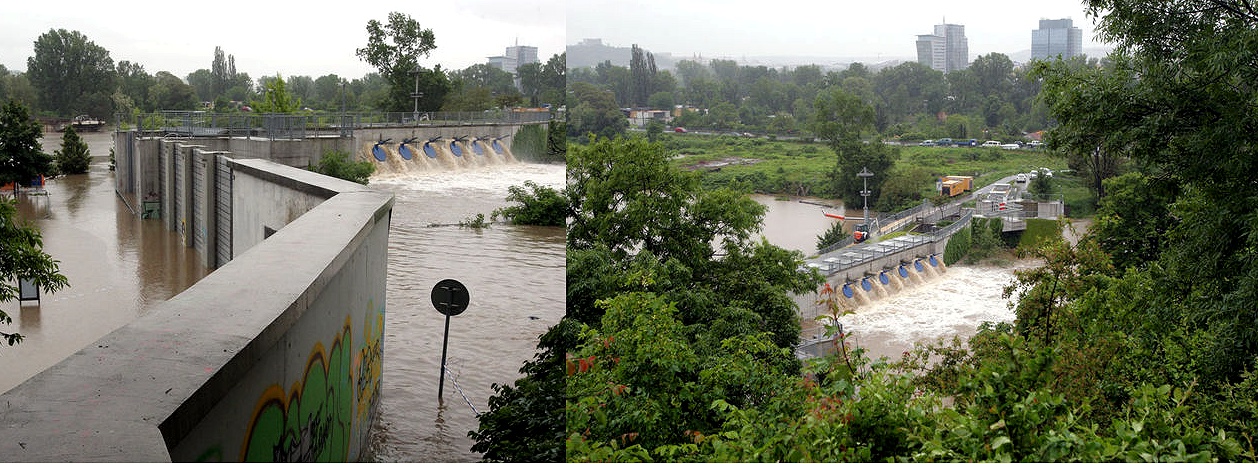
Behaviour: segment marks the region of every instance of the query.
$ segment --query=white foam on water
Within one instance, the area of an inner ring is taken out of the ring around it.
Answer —
[[[958,336],[965,338],[971,337],[982,322],[1012,322],[1015,318],[1014,312],[1008,305],[1010,301],[1002,297],[1003,288],[1013,282],[1013,270],[1033,267],[1035,263],[1023,261],[1007,267],[957,265],[949,268],[938,277],[924,279],[921,284],[911,284],[885,298],[873,300],[870,304],[856,307],[854,313],[839,318],[844,328],[853,334],[857,343],[867,348],[874,359],[883,355],[895,358],[919,341],[926,342]]]
[[[370,178],[370,183],[399,187],[408,190],[435,194],[439,196],[461,196],[469,192],[507,192],[509,187],[515,185],[522,185],[527,181],[554,188],[562,188],[565,182],[566,166],[561,164],[510,163],[480,166],[466,169],[425,171],[401,173],[383,173]]]

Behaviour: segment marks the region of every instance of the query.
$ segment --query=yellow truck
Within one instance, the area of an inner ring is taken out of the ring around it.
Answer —
[[[953,197],[968,191],[972,190],[972,183],[973,177],[969,176],[946,176],[941,179],[941,195],[948,197]]]

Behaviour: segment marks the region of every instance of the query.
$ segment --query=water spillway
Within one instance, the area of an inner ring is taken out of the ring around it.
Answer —
[[[440,137],[427,140],[408,139],[410,143],[369,142],[361,144],[357,159],[375,162],[377,174],[401,174],[437,171],[456,171],[517,162],[507,146],[492,138],[479,138],[467,140],[451,139]]]
[[[938,256],[931,255],[894,263],[888,267],[876,270],[856,279],[827,283],[815,294],[797,296],[796,301],[800,308],[801,328],[801,344],[797,352],[802,356],[812,357],[826,354],[832,346],[831,337],[826,337],[826,326],[842,322],[855,314],[863,314],[905,294],[919,294],[917,289],[928,286],[934,282],[941,280],[947,268]],[[826,286],[831,289],[827,298]]]

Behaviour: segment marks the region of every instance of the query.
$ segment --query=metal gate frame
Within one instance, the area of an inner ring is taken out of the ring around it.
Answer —
[[[215,157],[217,170],[216,181],[217,208],[216,215],[216,267],[220,267],[231,261],[233,257],[232,252],[232,183],[234,175],[228,156],[219,155]]]

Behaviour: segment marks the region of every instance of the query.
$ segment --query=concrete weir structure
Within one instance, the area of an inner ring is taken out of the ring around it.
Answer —
[[[6,461],[346,461],[362,459],[378,405],[382,370],[387,254],[393,196],[355,184],[264,159],[248,159],[230,151],[254,141],[141,138],[134,132],[116,133],[117,191],[155,221],[159,217],[215,270],[195,285],[0,396],[0,453]],[[312,144],[341,143],[334,141],[311,141],[290,148],[295,152],[313,152]]]

